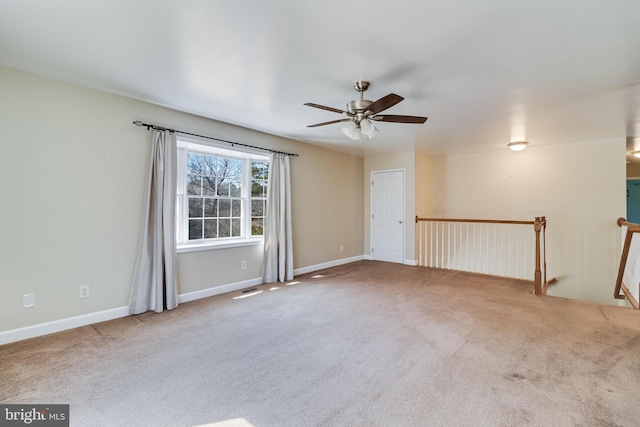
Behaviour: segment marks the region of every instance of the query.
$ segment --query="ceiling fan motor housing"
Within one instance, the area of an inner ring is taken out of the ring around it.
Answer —
[[[349,112],[357,114],[358,113],[363,112],[373,103],[372,101],[363,99],[358,99],[360,100],[355,100],[348,103],[347,105],[347,109]]]

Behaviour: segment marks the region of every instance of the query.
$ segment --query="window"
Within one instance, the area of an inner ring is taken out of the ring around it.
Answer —
[[[177,238],[178,248],[190,246],[201,247],[254,241],[263,237],[269,162],[266,156],[220,148],[198,143],[178,140],[178,184],[176,205],[177,217]]]
[[[268,176],[269,163],[265,161],[251,161],[251,235],[263,235],[266,207],[267,182]]]

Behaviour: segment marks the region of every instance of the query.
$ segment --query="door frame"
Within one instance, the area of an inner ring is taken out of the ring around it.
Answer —
[[[369,187],[369,194],[370,202],[368,218],[369,218],[369,255],[370,259],[374,260],[374,253],[372,252],[373,246],[374,227],[372,218],[373,212],[373,205],[374,201],[372,183],[374,179],[374,174],[378,173],[401,172],[402,174],[402,184],[403,188],[402,201],[402,215],[404,228],[402,226],[402,264],[406,264],[406,229],[407,225],[406,210],[406,177],[407,173],[405,168],[394,168],[396,169],[370,170]]]

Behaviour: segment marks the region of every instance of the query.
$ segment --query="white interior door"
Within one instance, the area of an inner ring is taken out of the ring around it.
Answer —
[[[404,263],[405,209],[405,182],[403,170],[387,171],[371,172],[371,255],[373,260]]]

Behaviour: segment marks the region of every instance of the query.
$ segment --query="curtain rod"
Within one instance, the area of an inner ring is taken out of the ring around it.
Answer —
[[[225,140],[213,137],[205,136],[178,130],[167,128],[151,124],[144,123],[140,121],[134,121],[133,124],[137,126],[143,127],[147,127],[147,130],[151,129],[163,131],[168,131],[174,133],[178,133],[217,141],[226,143],[231,144],[232,148],[235,145],[256,149],[273,153],[279,154],[283,154],[288,156],[299,157],[299,154],[285,152],[241,143]]]

